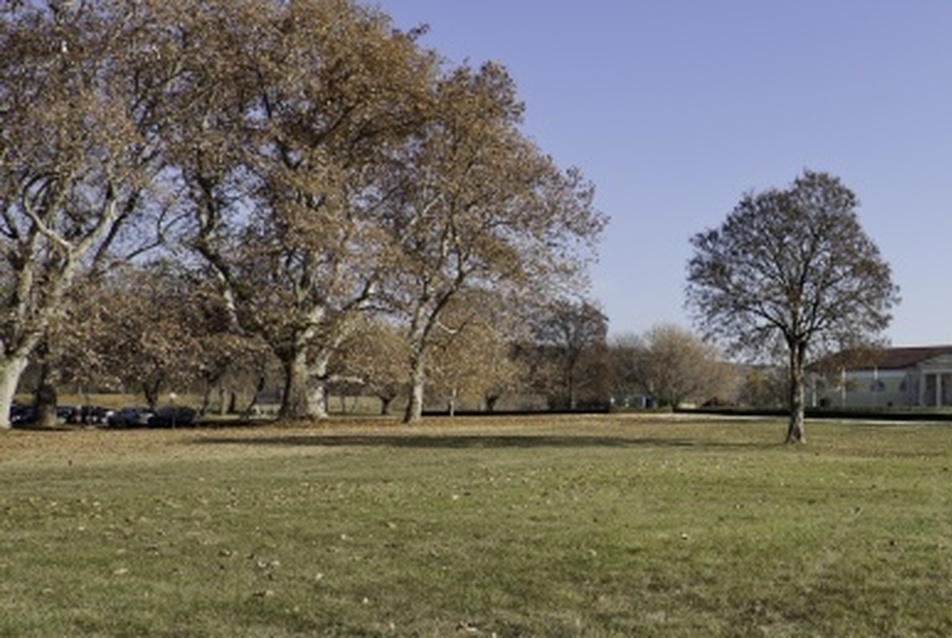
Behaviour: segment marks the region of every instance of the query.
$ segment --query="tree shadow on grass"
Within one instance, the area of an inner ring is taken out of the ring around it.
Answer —
[[[427,449],[485,449],[576,448],[580,447],[633,448],[655,447],[674,448],[719,449],[736,448],[741,449],[778,447],[777,445],[754,441],[746,442],[722,441],[690,438],[650,437],[630,438],[613,436],[495,435],[316,435],[300,435],[257,437],[213,437],[200,439],[195,443],[205,445],[250,445],[304,447],[381,447]]]

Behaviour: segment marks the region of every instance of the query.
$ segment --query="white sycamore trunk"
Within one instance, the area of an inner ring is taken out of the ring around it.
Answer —
[[[10,415],[14,397],[22,374],[26,368],[29,359],[25,356],[15,356],[0,360],[0,429],[8,429],[12,426]]]

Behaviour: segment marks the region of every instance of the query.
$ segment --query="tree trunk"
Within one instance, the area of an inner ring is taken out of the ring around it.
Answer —
[[[570,371],[567,384],[568,402],[568,409],[574,412],[577,408],[576,384],[574,374]],[[575,366],[574,363],[569,365]]]
[[[788,428],[786,438],[786,443],[806,443],[805,433],[804,414],[805,407],[804,369],[806,350],[806,344],[801,342],[790,343],[790,372],[789,405],[790,412]]]
[[[52,367],[49,362],[49,353],[45,342],[41,342],[35,350],[34,353],[39,361],[37,382],[33,400],[34,412],[34,426],[41,428],[55,428],[58,424],[57,406],[58,398],[56,387],[50,380],[53,373]]]
[[[419,423],[422,419],[425,383],[424,357],[414,357],[411,363],[411,383],[409,399],[403,421],[405,424]]]
[[[333,350],[321,348],[314,361],[308,361],[309,379],[307,383],[309,418],[326,419],[329,415],[329,376],[328,371]]]
[[[14,397],[22,374],[26,367],[28,361],[26,356],[15,356],[0,360],[0,429],[9,429],[11,425],[10,415]]]
[[[201,414],[205,414],[208,410],[211,402],[211,393],[216,390],[211,386],[206,386],[205,390],[203,393],[202,402],[199,411]],[[220,388],[219,390],[219,396],[220,394]]]
[[[449,295],[436,300],[428,293],[418,300],[410,325],[408,334],[410,387],[409,398],[403,420],[405,424],[417,423],[422,421],[426,378],[426,364],[430,341],[430,331],[436,324],[437,319],[441,310],[449,300]]]
[[[396,396],[390,395],[378,394],[378,398],[381,403],[380,416],[386,416],[389,412],[390,406]]]
[[[312,417],[309,401],[308,382],[310,374],[307,363],[306,352],[301,348],[288,355],[283,363],[285,378],[283,397],[278,416],[283,419],[304,419]]]
[[[148,380],[142,382],[142,391],[148,406],[149,410],[154,412],[157,409],[161,387],[162,385],[161,381]]]
[[[228,414],[229,408],[233,405],[234,401],[232,392],[225,388],[225,386],[220,384],[218,388],[219,401],[218,406],[218,414],[221,416]]]
[[[284,363],[285,381],[281,407],[278,414],[279,418],[294,420],[303,419],[325,419],[328,415],[327,371],[329,353],[326,357],[320,355],[315,364],[309,360],[305,346],[300,346],[286,356]]]
[[[266,382],[266,377],[263,375],[259,375],[255,388],[251,395],[251,400],[245,408],[241,415],[245,418],[250,418],[257,407],[260,393],[264,390]],[[232,400],[232,414],[236,411],[235,406],[236,398],[233,393]],[[283,395],[282,397],[282,404],[283,402]]]
[[[48,382],[45,373],[35,392],[34,405],[36,426],[42,428],[54,428],[59,424],[57,412],[58,396],[56,388],[53,384]]]
[[[451,392],[451,396],[449,401],[448,410],[450,417],[455,417],[456,409],[457,389],[453,388]]]

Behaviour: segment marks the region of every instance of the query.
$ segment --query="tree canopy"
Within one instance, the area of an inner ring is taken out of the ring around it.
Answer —
[[[890,267],[861,226],[856,212],[858,201],[855,194],[832,175],[807,170],[788,187],[745,195],[720,227],[699,233],[690,240],[694,253],[687,266],[687,302],[704,333],[756,358],[784,350],[789,364],[789,406],[791,410],[787,441],[804,442],[804,369],[811,348],[815,354],[831,347],[846,347],[877,338],[891,320],[890,310],[899,301],[898,288],[892,281]]]
[[[730,365],[723,360],[719,351],[688,330],[672,324],[655,325],[639,337],[616,339],[613,345],[619,373],[625,381],[638,387],[660,406],[676,408],[686,402],[702,403],[710,401],[726,400],[734,395],[735,376]]]
[[[284,372],[282,415],[291,418],[324,416],[333,359],[369,314],[386,313],[405,325],[407,381],[421,397],[433,332],[454,299],[470,294],[510,299],[584,289],[586,268],[607,219],[593,207],[593,188],[576,168],[562,169],[520,131],[523,107],[511,77],[501,65],[451,67],[417,42],[422,29],[402,32],[377,8],[350,0],[103,0],[77,3],[0,1],[0,241],[0,424],[4,424],[18,379],[52,323],[66,315],[77,278],[93,283],[102,267],[167,259],[216,291],[225,320],[221,328],[270,349]],[[407,418],[420,416],[418,400]]]

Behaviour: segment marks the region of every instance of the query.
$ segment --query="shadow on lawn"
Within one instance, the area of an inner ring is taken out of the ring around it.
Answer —
[[[233,437],[216,437],[199,439],[196,444],[229,445],[303,446],[314,447],[375,447],[453,449],[541,448],[546,447],[564,448],[581,447],[644,447],[707,448],[758,448],[777,447],[777,445],[760,442],[733,442],[702,439],[649,437],[629,438],[613,436],[491,435],[291,435],[255,438]]]

